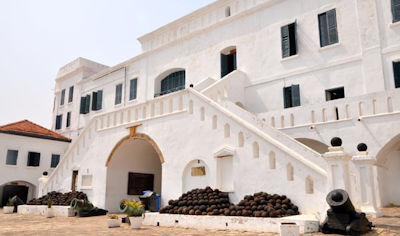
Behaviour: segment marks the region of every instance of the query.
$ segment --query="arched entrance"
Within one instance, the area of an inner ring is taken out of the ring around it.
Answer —
[[[328,152],[328,145],[325,144],[317,140],[305,138],[296,138],[296,140],[312,149],[317,152],[321,154]]]
[[[397,135],[382,148],[377,155],[377,161],[376,166],[377,166],[379,189],[381,202],[381,206],[396,205],[400,206],[400,189],[398,186],[398,182],[400,179],[400,135]]]
[[[110,155],[106,165],[107,165],[106,196],[105,208],[111,212],[117,212],[122,199],[136,199],[137,201],[143,190],[151,190],[157,193],[161,193],[162,164],[164,160],[160,151],[154,141],[146,135],[142,134],[135,134],[134,136],[124,137],[115,147]]]
[[[25,203],[26,203],[33,198],[34,198],[36,189],[34,185],[25,181],[13,181],[0,185],[0,206],[5,206],[9,198],[13,197],[16,195]]]

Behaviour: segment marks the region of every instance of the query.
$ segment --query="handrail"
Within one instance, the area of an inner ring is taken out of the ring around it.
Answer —
[[[239,123],[256,134],[260,137],[266,140],[272,144],[304,164],[318,173],[324,177],[327,177],[327,171],[309,160],[301,155],[297,152],[289,148],[285,145],[259,129],[253,125],[243,121],[243,119],[239,117],[216,102],[206,96],[191,88],[187,89],[193,94],[219,111],[226,114],[225,115]]]

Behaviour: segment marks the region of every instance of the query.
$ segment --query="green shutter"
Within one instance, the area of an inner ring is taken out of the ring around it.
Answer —
[[[235,53],[237,52],[233,53],[233,70],[236,70],[237,68],[237,53]]]
[[[222,78],[229,73],[228,62],[228,55],[221,54],[221,78]]]
[[[392,0],[391,3],[392,15],[393,19],[393,23],[400,21],[400,0]]]
[[[80,106],[80,114],[85,114],[85,110],[86,104],[85,105],[86,101],[86,97],[81,97]]]
[[[95,111],[97,110],[97,92],[92,92],[92,105],[91,109]]]
[[[290,55],[290,49],[289,32],[289,26],[287,25],[282,27],[281,28],[281,42],[282,54],[282,58],[289,57]]]
[[[85,101],[86,99],[85,104],[85,113],[83,114],[86,114],[90,112],[90,95],[87,95]]]
[[[101,90],[100,89],[97,93],[96,99],[97,98],[96,106],[96,110],[101,110],[102,108],[102,99],[103,95],[102,97],[103,91]]]
[[[120,104],[122,101],[122,84],[118,84],[116,87],[115,96],[115,105]]]
[[[395,81],[395,88],[400,88],[400,62],[393,62],[394,79]]]
[[[137,79],[132,79],[130,82],[130,93],[129,100],[131,100],[136,99],[137,93]]]
[[[328,33],[327,18],[327,14],[325,13],[323,13],[318,16],[319,20],[319,24],[320,42],[320,46],[323,47],[328,45],[329,44]]]
[[[329,44],[333,44],[338,42],[338,34],[337,27],[336,14],[336,10],[334,9],[327,12],[327,21],[329,40]]]
[[[287,93],[286,95],[287,91],[286,87],[284,87],[283,90],[283,96],[284,108],[287,108],[288,106],[286,96],[287,98]]]
[[[300,106],[300,92],[299,85],[292,85],[291,87],[292,101],[292,105],[293,107],[298,106]]]

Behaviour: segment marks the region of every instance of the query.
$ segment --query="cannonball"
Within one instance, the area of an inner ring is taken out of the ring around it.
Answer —
[[[334,147],[340,147],[342,145],[342,141],[339,137],[335,137],[331,139],[331,145]]]
[[[366,144],[365,143],[361,143],[357,145],[357,149],[358,151],[363,152],[367,151],[367,147],[368,148]]]

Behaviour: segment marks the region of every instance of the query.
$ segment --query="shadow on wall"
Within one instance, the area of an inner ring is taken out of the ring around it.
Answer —
[[[32,184],[24,181],[13,181],[4,184],[0,186],[0,207],[5,206],[9,198],[13,197],[16,195],[25,203],[26,203],[34,197],[36,187]]]
[[[317,140],[305,138],[296,138],[297,141],[307,146],[312,149],[321,154],[328,152],[328,148],[329,146]]]

